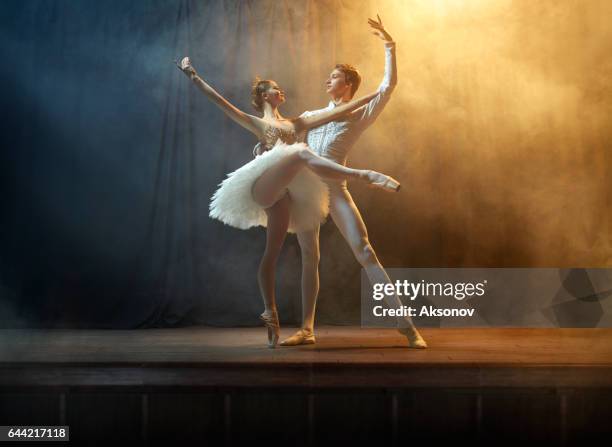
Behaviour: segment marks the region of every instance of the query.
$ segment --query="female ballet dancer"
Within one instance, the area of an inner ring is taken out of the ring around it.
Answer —
[[[228,175],[213,196],[210,205],[210,216],[236,228],[245,229],[258,225],[267,227],[266,247],[258,270],[258,282],[266,310],[259,317],[268,329],[268,347],[276,348],[280,332],[274,289],[276,263],[287,233],[309,230],[320,224],[326,217],[329,211],[329,200],[327,188],[320,177],[335,179],[357,179],[387,191],[398,191],[401,185],[393,178],[374,171],[349,168],[319,156],[304,143],[297,140],[309,129],[335,120],[369,102],[378,92],[371,94],[311,117],[283,118],[277,108],[285,101],[285,94],[274,80],[255,80],[252,91],[252,104],[257,111],[264,113],[262,118],[245,113],[231,104],[200,77],[191,64],[189,57],[184,57],[177,65],[197,86],[201,91],[233,120],[257,136],[265,150],[251,161]]]

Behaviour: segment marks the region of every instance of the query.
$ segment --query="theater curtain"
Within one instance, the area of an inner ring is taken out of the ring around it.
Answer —
[[[328,105],[323,83],[336,62],[353,62],[364,75],[363,92],[375,90],[382,77],[384,60],[382,42],[368,32],[367,19],[379,12],[398,45],[399,84],[388,107],[355,147],[349,163],[388,172],[404,183],[403,196],[377,195],[359,185],[350,186],[380,260],[390,267],[479,266],[611,266],[609,166],[609,66],[604,64],[611,33],[597,20],[609,8],[604,4],[554,6],[556,2],[477,2],[461,9],[458,2],[313,0],[305,1],[92,1],[2,1],[0,17],[3,53],[0,76],[3,101],[1,187],[0,325],[8,327],[146,328],[201,324],[235,326],[255,324],[263,307],[255,276],[266,238],[262,227],[240,232],[208,218],[209,197],[226,174],[250,160],[255,138],[223,115],[171,62],[187,54],[203,77],[230,101],[250,113],[250,85],[254,77],[273,78],[287,91],[286,117]],[[354,324],[359,322],[360,267],[332,223],[326,223],[321,232],[321,289],[316,323]],[[277,294],[282,324],[300,322],[299,247],[289,236],[279,263]]]

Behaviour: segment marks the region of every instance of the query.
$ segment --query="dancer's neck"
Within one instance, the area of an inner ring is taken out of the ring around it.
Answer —
[[[341,104],[350,102],[351,98],[349,96],[348,92],[344,94],[344,95],[336,97],[331,97],[332,102],[336,105],[340,105]]]
[[[265,102],[264,105],[263,111],[264,115],[264,119],[273,120],[284,120],[284,119],[278,110],[277,107],[272,107],[269,103]]]

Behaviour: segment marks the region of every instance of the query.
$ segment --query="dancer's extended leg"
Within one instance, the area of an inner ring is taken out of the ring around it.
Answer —
[[[397,182],[390,177],[374,171],[349,168],[319,156],[309,149],[304,148],[286,157],[276,164],[268,168],[254,183],[252,191],[254,200],[262,206],[267,207],[275,203],[279,196],[295,176],[305,166],[321,177],[338,180],[355,179],[362,180],[384,189],[393,190],[392,184]]]
[[[259,266],[258,275],[258,280],[260,291],[264,301],[265,311],[260,317],[265,323],[268,328],[268,338],[270,347],[275,347],[278,340],[280,329],[278,323],[278,315],[276,311],[275,294],[275,274],[277,261],[285,239],[290,217],[289,211],[290,197],[286,194],[272,206],[265,209],[267,216],[267,230],[266,247]]]
[[[377,257],[374,250],[369,241],[366,227],[360,213],[351,196],[344,182],[328,182],[330,189],[330,214],[345,239],[351,248],[356,258],[365,270],[371,284],[380,283],[391,283],[390,279]],[[414,326],[411,317],[398,319],[398,327],[407,326],[399,330],[408,338],[411,347],[425,348],[426,344]],[[402,305],[398,296],[394,294],[385,298],[389,306],[396,308]]]

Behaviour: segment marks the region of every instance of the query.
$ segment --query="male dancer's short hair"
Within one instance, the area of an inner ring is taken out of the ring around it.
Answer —
[[[349,64],[336,64],[335,68],[344,73],[345,77],[345,83],[351,83],[351,99],[359,87],[361,82],[361,76],[355,67]]]

